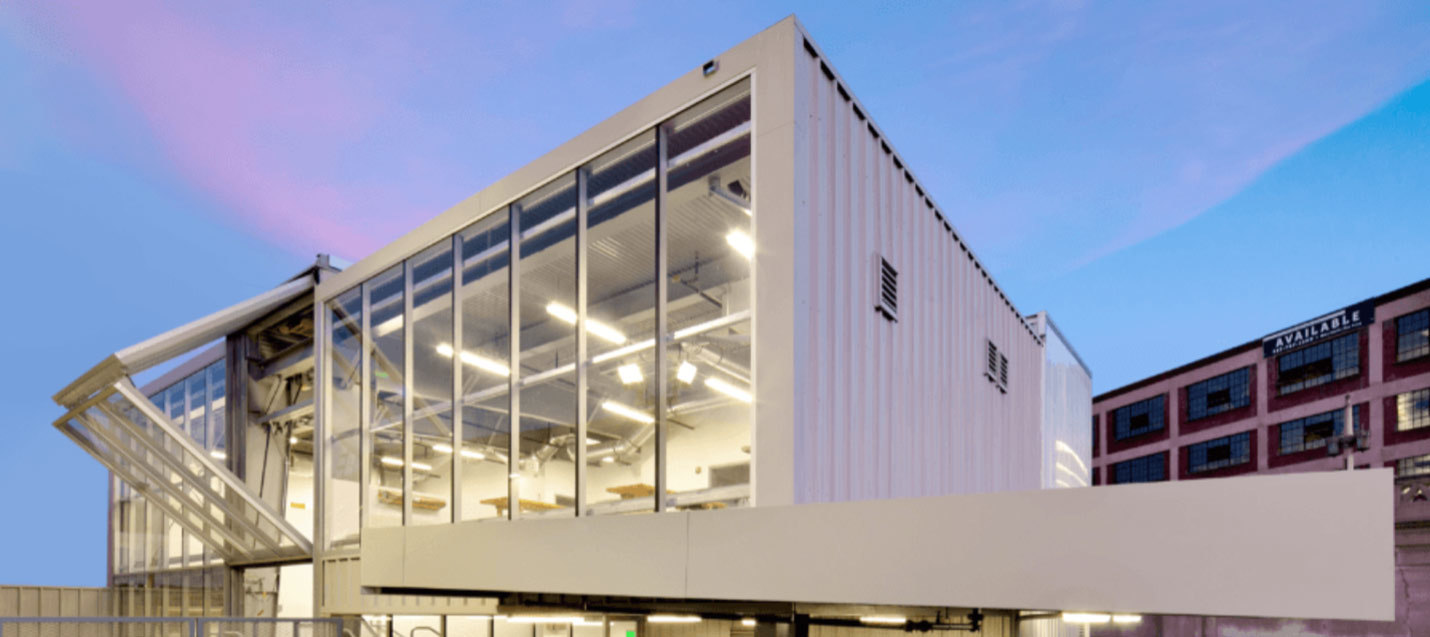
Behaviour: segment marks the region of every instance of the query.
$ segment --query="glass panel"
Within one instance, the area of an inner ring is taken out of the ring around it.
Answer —
[[[452,242],[445,241],[420,254],[410,261],[413,285],[413,486],[413,517],[410,524],[448,523],[452,521],[451,511],[453,419],[452,400],[453,315],[452,308]]]
[[[753,253],[750,163],[750,102],[747,82],[738,83],[694,106],[668,123],[667,233],[668,251],[667,360],[668,403],[667,482],[678,508],[720,508],[748,503],[751,432],[750,273]]]
[[[207,588],[209,598],[207,602],[207,614],[211,617],[221,617],[227,615],[225,607],[225,571],[220,569],[209,569],[206,574]]]
[[[463,267],[460,292],[462,320],[462,447],[460,451],[462,465],[461,518],[465,520],[500,517],[506,506],[508,493],[508,457],[510,430],[508,391],[510,348],[509,309],[509,236],[508,213],[503,209],[488,216],[459,233],[458,241]]]
[[[512,210],[520,216],[521,245],[520,284],[520,458],[515,470],[521,477],[516,483],[523,516],[574,516],[576,433],[575,361],[576,357],[576,196],[574,174],[557,179],[517,203]]]
[[[370,452],[369,477],[366,491],[367,527],[397,526],[402,524],[403,499],[404,377],[404,272],[401,264],[366,282],[365,287],[369,302],[371,336],[370,340],[371,372],[367,387],[370,412]]]
[[[212,443],[213,457],[220,459],[226,459],[226,420],[225,416],[226,394],[226,368],[225,361],[221,360],[209,366],[207,370],[210,401],[209,415]]]
[[[588,166],[587,297],[588,388],[588,455],[587,502],[592,514],[654,510],[655,476],[654,350],[656,294],[655,227],[655,140],[653,131],[637,137],[598,158]]]
[[[327,395],[329,410],[326,421],[327,431],[326,458],[324,464],[326,479],[324,509],[328,549],[357,546],[360,518],[359,471],[361,464],[360,416],[361,404],[361,352],[362,301],[360,289],[354,288],[330,301],[327,308],[331,329]]]
[[[223,468],[212,472],[193,461],[193,455],[170,453],[161,441],[171,442],[174,448],[187,434],[150,421],[150,417],[168,419],[150,408],[147,414],[129,400],[126,393],[112,392],[99,398],[102,402],[63,424],[64,429],[75,433],[91,453],[124,481],[149,484],[152,489],[142,531],[144,541],[142,570],[180,567],[185,548],[184,533],[189,529],[206,545],[239,552],[244,557],[266,557],[289,558],[304,555],[297,533],[285,534],[241,497],[225,497],[226,487],[215,488],[213,495],[206,492],[205,486],[221,482]],[[225,507],[234,510],[233,518],[226,514]],[[216,504],[221,499],[226,507]]]

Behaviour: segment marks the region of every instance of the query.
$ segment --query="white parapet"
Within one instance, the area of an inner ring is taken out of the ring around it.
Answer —
[[[362,535],[362,586],[416,589],[537,592],[671,598],[1073,610],[1138,613],[1309,618],[1388,621],[1394,619],[1392,472],[1379,470],[1282,475],[1136,485],[570,519],[488,522],[367,530]]]

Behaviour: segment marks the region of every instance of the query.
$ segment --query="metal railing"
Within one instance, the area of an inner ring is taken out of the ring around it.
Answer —
[[[236,617],[186,617],[180,618],[144,617],[16,617],[0,619],[0,637],[344,637],[341,618],[258,618]]]

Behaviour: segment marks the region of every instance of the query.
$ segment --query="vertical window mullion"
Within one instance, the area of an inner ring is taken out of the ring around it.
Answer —
[[[656,429],[655,510],[661,512],[666,510],[668,450],[668,376],[666,372],[667,361],[668,301],[667,270],[668,266],[667,209],[668,172],[667,167],[668,131],[665,125],[656,126],[657,167],[657,181],[655,207],[656,270],[657,280],[655,353]]]
[[[509,312],[508,316],[510,373],[508,378],[509,422],[508,461],[508,517],[514,520],[520,517],[519,499],[520,455],[520,396],[519,392],[521,371],[520,358],[520,267],[521,253],[520,206],[513,204],[508,208],[509,220],[509,290],[508,294]]]

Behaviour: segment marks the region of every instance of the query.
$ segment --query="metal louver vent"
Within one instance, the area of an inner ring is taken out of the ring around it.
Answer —
[[[1006,393],[1008,385],[1008,360],[991,340],[987,340],[987,366],[986,377],[998,387],[1002,392]]]
[[[898,273],[886,259],[880,258],[879,281],[879,302],[875,309],[889,321],[897,322],[898,286]]]

